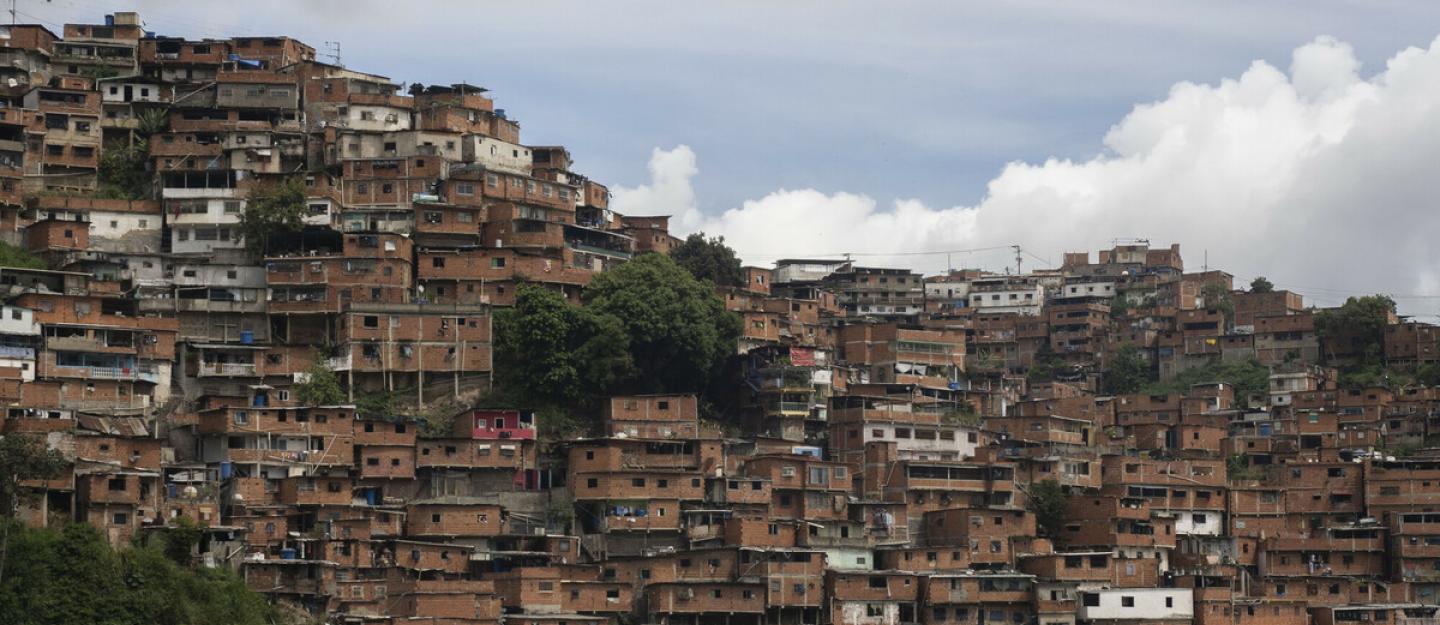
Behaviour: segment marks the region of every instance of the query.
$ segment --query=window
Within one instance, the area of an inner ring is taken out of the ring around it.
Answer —
[[[1121,607],[1135,607],[1135,600],[1133,596],[1121,596]]]
[[[1099,607],[1100,603],[1100,598],[1098,594],[1092,593],[1087,593],[1082,595],[1082,604],[1087,607]]]

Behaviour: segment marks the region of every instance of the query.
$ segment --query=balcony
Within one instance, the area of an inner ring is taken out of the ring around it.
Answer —
[[[53,376],[100,380],[129,381],[137,381],[153,383],[158,383],[159,379],[158,373],[154,367],[116,367],[94,366],[67,366],[55,365],[47,374]]]
[[[230,363],[204,362],[199,365],[198,375],[202,377],[222,376],[237,376],[252,377],[257,375],[257,368],[255,364],[251,363]]]
[[[784,401],[766,402],[763,407],[767,416],[779,416],[802,417],[809,416],[811,411],[811,404],[808,402]]]

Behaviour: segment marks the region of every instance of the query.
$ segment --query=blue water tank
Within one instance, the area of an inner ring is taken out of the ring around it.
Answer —
[[[285,560],[296,560],[296,550],[292,548],[285,548],[281,550],[281,558]]]
[[[251,330],[241,330],[240,335],[240,339],[241,343],[246,345],[253,344],[254,340],[254,332]]]

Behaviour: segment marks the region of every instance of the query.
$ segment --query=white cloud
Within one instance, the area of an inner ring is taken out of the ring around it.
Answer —
[[[653,149],[649,166],[651,184],[630,188],[619,186],[613,188],[612,208],[625,215],[651,216],[670,215],[672,231],[690,232],[699,226],[703,218],[697,206],[695,194],[691,181],[698,173],[696,154],[687,146],[681,145],[671,150]]]
[[[1258,60],[1236,78],[1209,85],[1178,82],[1161,101],[1138,105],[1106,134],[1103,152],[1087,160],[1049,160],[1040,164],[1013,162],[989,183],[986,195],[976,206],[931,207],[912,200],[897,200],[885,208],[866,195],[783,189],[714,216],[698,211],[691,182],[698,172],[694,153],[684,145],[668,151],[656,149],[650,162],[652,184],[616,191],[616,210],[675,215],[674,228],[679,235],[698,230],[725,237],[748,261],[766,264],[781,256],[848,252],[894,254],[919,251],[984,248],[1014,244],[1056,261],[1062,251],[1095,251],[1117,237],[1145,237],[1158,244],[1181,243],[1189,267],[1198,268],[1206,251],[1210,266],[1228,270],[1244,281],[1257,274],[1304,292],[1323,305],[1338,302],[1340,292],[1440,293],[1440,174],[1440,39],[1427,49],[1409,48],[1390,58],[1384,71],[1365,79],[1350,45],[1323,36],[1295,50],[1289,74]],[[912,267],[931,272],[945,268],[945,256],[864,256],[865,263]],[[1433,314],[1440,299],[1400,298],[1405,313]],[[1003,254],[988,266],[1000,268]]]

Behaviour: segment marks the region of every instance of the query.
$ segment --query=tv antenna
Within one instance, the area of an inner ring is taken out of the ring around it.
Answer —
[[[334,65],[343,67],[341,60],[341,43],[338,41],[324,41],[323,44],[327,52],[322,55],[331,58]]]
[[[11,15],[12,21],[12,26],[17,25],[17,20],[18,8],[17,6],[18,0],[11,0],[11,8],[9,11]],[[48,2],[51,0],[45,0]]]

